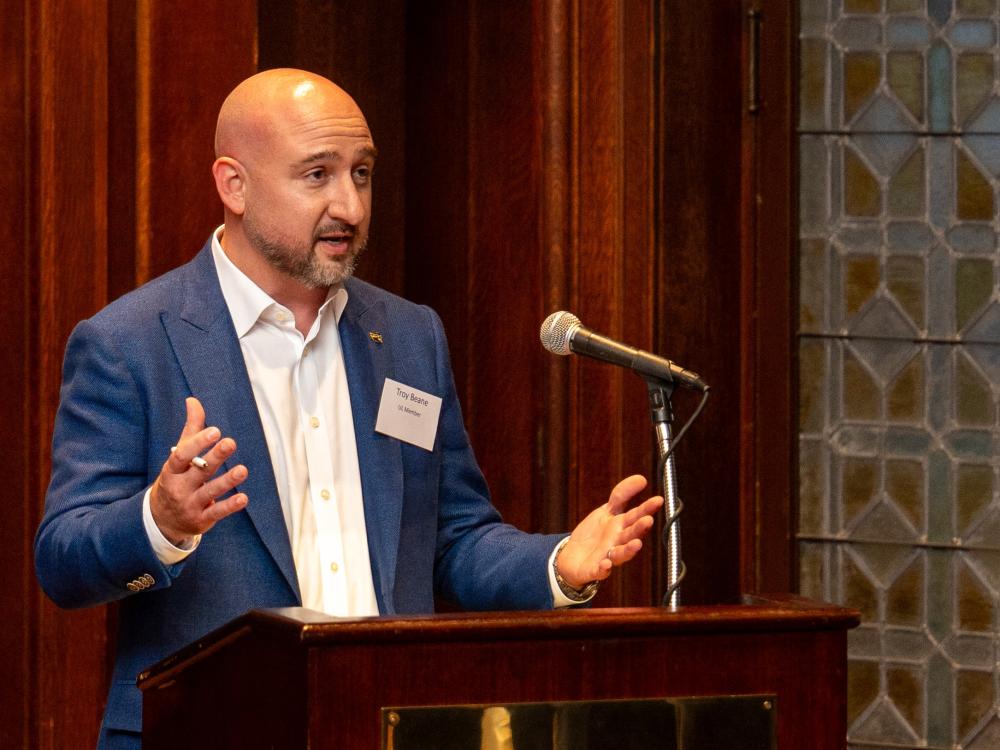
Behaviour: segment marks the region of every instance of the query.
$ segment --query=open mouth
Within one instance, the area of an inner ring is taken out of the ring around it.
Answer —
[[[350,234],[332,234],[322,236],[317,240],[321,245],[329,251],[337,253],[345,253],[349,248],[354,235]]]

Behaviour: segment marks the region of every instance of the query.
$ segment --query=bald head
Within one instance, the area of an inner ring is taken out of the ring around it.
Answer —
[[[346,92],[324,77],[301,70],[275,68],[255,75],[239,84],[222,104],[217,123],[213,177],[226,214],[221,244],[230,259],[262,289],[283,305],[305,301],[318,309],[328,289],[348,278],[367,241],[372,201],[371,177],[377,155],[366,120],[357,104]]]
[[[241,82],[229,95],[220,108],[215,137],[215,157],[227,156],[244,161],[252,161],[256,153],[269,148],[272,140],[297,127],[304,127],[320,118],[340,121],[342,125],[357,131],[358,136],[370,137],[364,115],[349,94],[326,78],[303,70],[284,68],[263,71]]]

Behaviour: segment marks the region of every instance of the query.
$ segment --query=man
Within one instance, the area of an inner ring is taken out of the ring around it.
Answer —
[[[141,669],[250,608],[301,605],[344,617],[432,612],[435,594],[470,609],[542,608],[586,601],[596,583],[636,555],[662,501],[657,497],[625,509],[646,484],[642,477],[628,478],[567,537],[526,534],[503,524],[493,507],[464,430],[441,324],[434,313],[350,277],[356,260],[366,243],[371,213],[371,183],[376,151],[363,113],[346,93],[322,77],[295,70],[271,70],[242,82],[219,111],[213,173],[226,220],[193,261],[122,298],[76,328],[67,346],[62,395],[53,438],[53,473],[35,549],[39,582],[56,603],[67,608],[121,601],[117,660],[102,731],[102,746],[136,747],[141,726],[141,699],[134,680]],[[401,408],[403,427],[379,413],[402,394],[421,409]]]

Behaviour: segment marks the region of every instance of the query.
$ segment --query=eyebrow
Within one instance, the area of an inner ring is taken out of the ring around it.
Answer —
[[[310,155],[301,160],[298,164],[303,166],[319,162],[328,161],[337,161],[343,158],[341,152],[334,150],[324,150]],[[377,158],[378,152],[374,145],[363,147],[360,151],[361,156],[373,159]]]

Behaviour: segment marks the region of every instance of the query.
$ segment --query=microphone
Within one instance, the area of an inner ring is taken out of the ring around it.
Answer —
[[[709,387],[697,373],[683,368],[667,359],[629,346],[601,335],[585,327],[575,315],[565,311],[559,311],[548,316],[542,324],[540,334],[543,347],[551,353],[564,356],[572,352],[631,369],[642,376],[679,384],[704,393]]]

